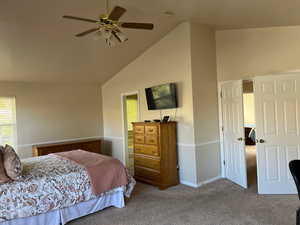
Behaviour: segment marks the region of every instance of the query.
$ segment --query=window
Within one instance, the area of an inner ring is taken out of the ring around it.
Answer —
[[[3,145],[8,144],[16,148],[17,143],[16,130],[16,114],[15,97],[0,97],[0,145]]]

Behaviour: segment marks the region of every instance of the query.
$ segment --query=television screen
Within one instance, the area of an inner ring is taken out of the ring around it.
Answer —
[[[171,84],[166,84],[153,87],[149,88],[146,88],[146,94],[148,109],[150,110],[165,109],[176,108],[178,107],[177,103],[176,84],[174,83],[169,83]]]

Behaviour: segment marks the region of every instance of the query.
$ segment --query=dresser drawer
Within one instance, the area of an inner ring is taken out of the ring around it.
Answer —
[[[158,127],[156,126],[145,126],[145,131],[146,135],[158,135]]]
[[[134,126],[134,132],[137,134],[144,134],[144,126]]]
[[[142,135],[134,135],[134,143],[137,144],[144,144],[145,142],[145,137]]]
[[[159,151],[157,146],[143,145],[136,144],[134,148],[134,153],[139,154],[144,154],[154,156],[159,156]]]
[[[153,145],[157,145],[158,143],[158,137],[155,135],[149,135],[145,137],[145,143],[148,144]]]
[[[152,169],[159,171],[160,171],[160,160],[147,157],[142,156],[137,154],[136,153],[134,157],[135,159],[135,165],[138,166],[144,167]]]
[[[147,179],[148,180],[159,181],[160,179],[160,173],[156,171],[142,167],[138,166],[135,166],[134,172],[135,174],[135,176]]]

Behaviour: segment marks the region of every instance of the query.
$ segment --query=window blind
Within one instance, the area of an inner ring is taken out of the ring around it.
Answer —
[[[16,110],[15,97],[0,97],[0,145],[3,145],[8,144],[16,148],[17,143],[16,130]]]

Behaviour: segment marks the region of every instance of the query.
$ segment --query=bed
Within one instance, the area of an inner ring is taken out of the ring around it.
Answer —
[[[115,185],[110,189],[102,189],[106,191],[96,193],[94,190],[95,185],[88,168],[65,157],[62,157],[64,153],[56,153],[57,154],[53,154],[30,158],[22,160],[23,166],[23,174],[21,180],[0,185],[0,225],[19,225],[23,224],[40,225],[54,225],[65,224],[70,221],[75,219],[98,211],[111,206],[122,208],[125,206],[124,201],[124,196],[129,197],[135,183],[134,179],[126,172],[128,183],[122,183],[122,185]],[[79,150],[68,152],[68,154],[77,153],[86,156],[97,158],[96,153]],[[105,156],[100,156],[110,161],[117,163],[117,161]],[[115,182],[119,174],[115,174],[113,178]],[[110,163],[105,166],[109,168]]]

